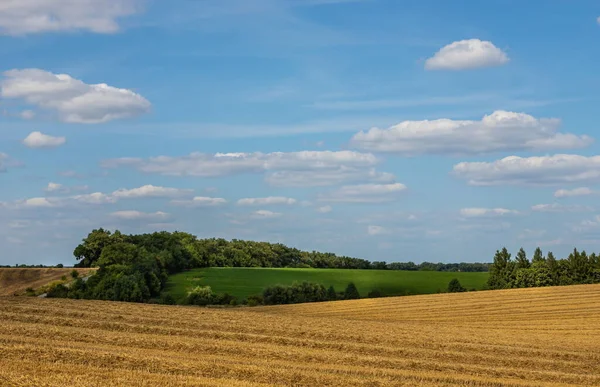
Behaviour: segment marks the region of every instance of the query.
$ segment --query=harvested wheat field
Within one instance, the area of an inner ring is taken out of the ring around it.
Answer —
[[[271,307],[219,309],[17,297],[0,297],[0,386],[356,386],[582,386],[600,385],[600,285],[577,286],[418,296]]]
[[[75,269],[72,268],[0,268],[0,296],[5,296],[24,293],[26,289],[30,287],[34,289],[47,284],[53,281],[59,280],[64,276],[69,277],[71,272]],[[82,276],[94,269],[84,268],[85,269],[78,268],[79,275]]]

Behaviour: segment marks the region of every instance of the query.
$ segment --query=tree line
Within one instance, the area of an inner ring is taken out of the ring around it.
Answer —
[[[110,230],[95,229],[72,252],[78,261],[75,267],[98,267],[97,272],[86,280],[78,279],[70,286],[58,286],[49,293],[48,297],[63,297],[138,302],[147,302],[151,300],[161,300],[168,304],[170,300],[162,293],[169,275],[193,268],[216,267],[330,268],[345,269],[425,270],[454,271],[485,271],[487,264],[441,264],[425,263],[418,265],[411,263],[399,263],[371,262],[367,260],[314,251],[307,252],[278,243],[273,243],[237,240],[228,241],[222,238],[200,239],[191,234],[182,232],[159,232],[137,235],[126,235],[117,230],[113,234]],[[194,303],[202,303],[206,300],[220,304],[227,304],[233,301],[225,295],[212,296],[205,290],[197,289]]]
[[[493,263],[490,268],[490,275],[488,281],[488,288],[493,289],[522,288],[531,287],[552,286],[600,283],[600,256],[593,253],[589,255],[584,251],[579,252],[576,248],[565,259],[556,259],[553,253],[549,251],[545,257],[539,246],[535,251],[530,262],[525,251],[522,247],[516,255],[514,261],[506,248],[496,251]]]

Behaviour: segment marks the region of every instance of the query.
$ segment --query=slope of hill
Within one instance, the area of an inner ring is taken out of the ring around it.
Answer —
[[[186,297],[188,291],[197,286],[210,286],[215,293],[226,293],[242,299],[252,295],[260,295],[266,287],[273,286],[278,284],[290,285],[294,282],[306,281],[322,284],[326,287],[334,286],[337,291],[343,291],[350,281],[356,284],[362,297],[366,297],[371,290],[378,289],[386,295],[429,294],[446,290],[450,281],[454,278],[458,278],[463,286],[469,289],[481,290],[489,277],[489,272],[455,272],[382,270],[295,268],[226,268],[216,267],[190,270],[170,276],[166,288],[176,299],[180,300]]]
[[[0,268],[0,296],[5,296],[24,293],[26,289],[30,287],[35,289],[39,287],[47,284],[53,281],[59,280],[64,276],[69,277],[74,268]],[[76,269],[79,273],[81,277],[93,269]]]
[[[600,285],[577,286],[433,295],[254,308],[218,309],[93,301],[5,297],[0,300],[0,379],[9,385],[80,386],[112,385],[161,386],[477,386],[600,386]]]

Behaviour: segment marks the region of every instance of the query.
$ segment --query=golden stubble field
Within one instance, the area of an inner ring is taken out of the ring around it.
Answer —
[[[600,385],[600,285],[579,286],[418,296],[271,307],[229,309],[225,310],[91,301],[44,299],[17,297],[0,297],[0,386],[363,386],[583,386]]]
[[[6,296],[25,293],[25,290],[29,287],[36,289],[53,281],[59,280],[64,276],[70,277],[70,273],[75,269],[71,268],[0,268],[0,296]],[[76,268],[80,276],[84,276],[96,269],[82,268]]]

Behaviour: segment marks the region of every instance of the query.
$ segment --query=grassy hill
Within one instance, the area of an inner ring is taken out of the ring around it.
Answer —
[[[320,283],[327,287],[334,285],[336,291],[343,291],[349,282],[354,282],[363,298],[373,289],[378,289],[387,295],[430,294],[446,289],[450,280],[457,277],[462,285],[468,289],[482,289],[488,277],[488,273],[443,272],[425,271],[360,270],[342,269],[296,269],[262,268],[206,268],[188,271],[171,276],[167,285],[166,290],[178,300],[186,296],[188,290],[196,286],[204,286],[208,285],[217,293],[228,293],[241,299],[254,295],[261,294],[264,288],[277,284],[288,285],[296,281],[304,281]]]
[[[221,386],[225,387],[312,386],[498,386],[527,387],[554,386],[600,386],[600,312],[600,285],[575,286],[429,295],[251,308],[219,309],[98,301],[0,296],[0,385],[15,386]]]
[[[30,287],[35,289],[45,285],[51,282],[60,280],[64,275],[69,278],[73,268],[0,268],[0,296],[19,295],[24,293],[26,289]],[[81,277],[90,271],[95,269],[77,269]]]

